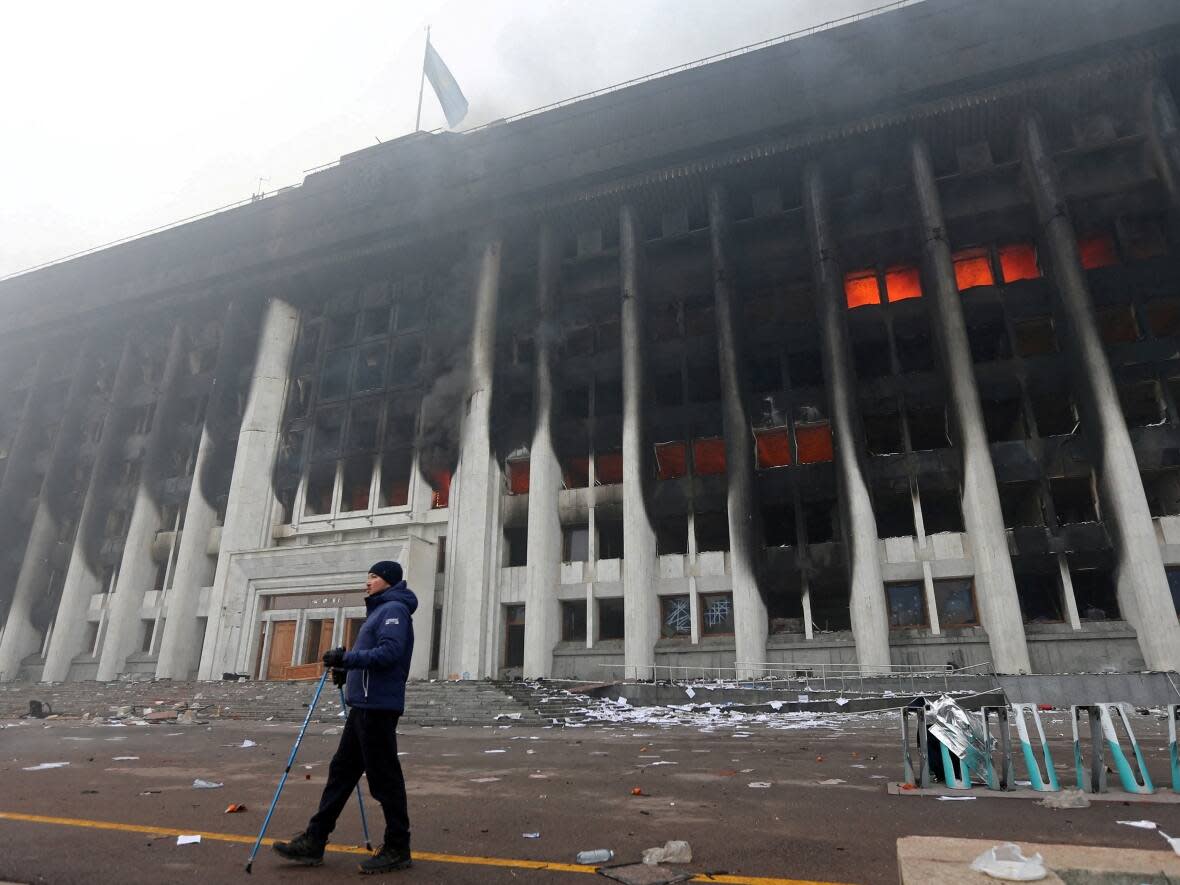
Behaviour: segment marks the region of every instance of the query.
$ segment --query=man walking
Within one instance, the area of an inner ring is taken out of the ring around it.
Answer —
[[[333,681],[344,686],[349,712],[338,749],[332,759],[319,807],[305,831],[288,842],[276,842],[273,849],[284,858],[313,867],[322,863],[325,846],[362,773],[367,774],[370,793],[382,806],[386,823],[384,843],[378,852],[358,867],[363,874],[387,873],[411,866],[410,835],[405,784],[398,757],[396,727],[404,708],[405,687],[414,643],[412,616],[419,602],[404,580],[402,567],[395,561],[380,561],[370,568],[366,583],[366,617],[352,649],[334,648],[323,655],[323,664],[333,668]]]

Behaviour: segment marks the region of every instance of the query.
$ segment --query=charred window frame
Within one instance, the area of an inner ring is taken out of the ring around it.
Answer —
[[[1058,477],[1049,479],[1050,493],[1058,526],[1098,522],[1099,517],[1095,498],[1092,476]]]
[[[1014,577],[1024,624],[1036,624],[1061,623],[1066,620],[1066,611],[1060,579],[1057,572],[1017,572]]]
[[[597,626],[598,640],[621,640],[625,638],[624,600],[620,597],[597,599]]]
[[[527,566],[528,529],[526,524],[515,526],[505,526],[503,531],[504,537],[504,543],[503,566],[510,568]]]
[[[1079,617],[1083,621],[1121,620],[1121,614],[1118,603],[1116,583],[1112,570],[1108,568],[1079,569],[1071,567],[1070,576]]]

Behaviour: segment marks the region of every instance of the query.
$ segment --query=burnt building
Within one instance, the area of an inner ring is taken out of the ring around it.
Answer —
[[[348,642],[363,613],[361,579],[372,560],[399,557],[420,600],[413,676],[650,676],[655,666],[724,667],[751,674],[771,663],[992,664],[1001,672],[1180,668],[1180,220],[1180,6],[1137,0],[928,0],[462,134],[420,133],[344,156],[295,189],[1,282],[0,679],[108,679],[123,675],[288,678],[314,673],[322,648]]]

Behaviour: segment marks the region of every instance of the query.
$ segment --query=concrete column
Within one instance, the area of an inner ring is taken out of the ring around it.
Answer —
[[[547,223],[540,231],[538,252],[536,362],[535,382],[536,422],[534,436],[529,454],[530,460],[526,590],[525,646],[523,674],[526,679],[552,675],[552,651],[561,636],[561,607],[557,596],[562,548],[562,533],[559,510],[559,494],[562,487],[561,467],[553,444],[551,424],[553,402],[552,361],[553,355],[552,308],[560,270],[558,241]]]
[[[157,678],[190,679],[197,669],[204,639],[199,628],[199,602],[202,589],[213,582],[216,563],[208,551],[210,534],[217,524],[217,512],[203,478],[209,470],[209,462],[218,446],[216,428],[224,423],[224,417],[234,413],[243,338],[236,327],[243,320],[240,305],[231,302],[225,316],[199,443],[192,470],[192,479],[183,519],[171,589],[165,596],[165,620],[157,664]]]
[[[88,395],[94,384],[93,365],[94,342],[86,338],[82,343],[63,409],[61,422],[54,440],[46,473],[38,499],[36,511],[7,614],[6,625],[0,645],[0,681],[10,681],[17,678],[22,660],[42,647],[43,628],[33,621],[34,605],[39,595],[47,592],[51,569],[50,561],[58,539],[63,514],[59,511],[68,496],[86,414]]]
[[[498,546],[498,516],[502,485],[490,438],[490,418],[493,384],[502,241],[492,234],[480,246],[475,294],[466,413],[462,421],[460,453],[451,499],[452,516],[449,536],[453,544],[453,560],[447,575],[445,603],[447,640],[443,670],[466,680],[493,676],[495,668],[488,658],[492,625],[498,622],[491,607],[497,603],[498,567],[495,557]]]
[[[962,454],[962,510],[975,568],[975,593],[982,625],[988,634],[993,665],[999,673],[1029,672],[1031,668],[1002,512],[972,360],[971,352],[936,180],[927,147],[922,140],[914,140],[910,152],[915,194],[920,217],[923,266],[928,286],[927,299],[935,326]]]
[[[1096,469],[1103,516],[1113,540],[1118,561],[1117,578],[1119,604],[1125,619],[1135,628],[1147,667],[1152,670],[1180,670],[1180,630],[1135,455],[1093,310],[1086,275],[1081,265],[1075,232],[1041,124],[1031,115],[1022,123],[1022,162],[1024,177],[1041,227],[1043,252],[1058,299],[1058,315],[1064,322],[1063,335],[1075,394]]]
[[[713,277],[727,473],[727,508],[730,545],[731,578],[734,602],[736,663],[738,679],[756,676],[761,668],[739,665],[765,663],[768,626],[767,608],[759,585],[760,562],[762,558],[761,520],[754,487],[754,441],[743,392],[742,377],[742,351],[729,246],[729,216],[726,195],[721,185],[712,185],[708,197]]]
[[[1171,91],[1163,80],[1157,79],[1149,83],[1146,93],[1146,115],[1148,122],[1149,142],[1155,165],[1173,204],[1180,204],[1180,114]]]
[[[247,596],[245,583],[233,578],[234,554],[269,547],[274,501],[272,474],[280,437],[289,365],[299,322],[298,308],[275,296],[267,303],[259,335],[257,355],[239,433],[217,565],[209,601],[208,622],[199,669],[199,679],[215,678],[236,668],[241,651]]]
[[[641,224],[633,205],[624,205],[620,211],[620,257],[623,424],[622,430],[624,554],[622,568],[624,599],[624,660],[626,676],[633,678],[650,678],[655,664],[655,645],[659,637],[659,612],[656,585],[658,570],[656,535],[646,507],[645,486],[646,445],[643,418],[646,404],[645,385],[642,249],[640,238]]]
[[[130,331],[126,337],[112,389],[110,402],[95,453],[91,474],[78,520],[72,551],[42,674],[44,682],[64,681],[68,676],[73,659],[83,651],[90,597],[104,589],[89,555],[93,541],[107,515],[105,506],[115,470],[122,456],[122,448],[126,440],[124,414],[134,383],[136,364],[135,331]]]
[[[843,525],[843,533],[850,578],[850,616],[861,672],[873,673],[890,664],[888,615],[878,553],[878,533],[858,444],[861,439],[851,356],[847,338],[843,276],[837,255],[837,241],[831,227],[823,178],[818,166],[810,165],[805,172],[803,190],[804,214],[811,252],[818,315],[823,345],[823,370],[828,395]]]
[[[170,443],[174,443],[178,408],[181,400],[178,389],[187,338],[184,321],[180,321],[174,326],[160,381],[154,418],[144,448],[140,476],[114,591],[110,599],[108,625],[100,656],[96,679],[110,681],[122,673],[127,656],[139,650],[140,626],[139,612],[146,591],[152,588],[157,569],[152,553],[153,541],[162,527],[162,514],[158,499],[161,490],[163,461],[167,456]]]

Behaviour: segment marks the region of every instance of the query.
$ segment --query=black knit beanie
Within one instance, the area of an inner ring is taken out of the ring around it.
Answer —
[[[386,581],[389,585],[394,586],[403,580],[403,570],[401,565],[395,561],[380,561],[369,567],[368,572],[377,576]]]

